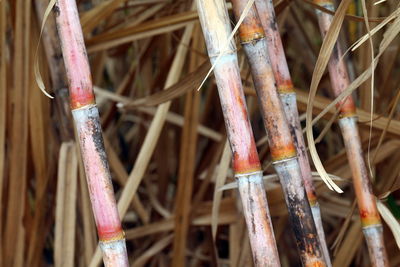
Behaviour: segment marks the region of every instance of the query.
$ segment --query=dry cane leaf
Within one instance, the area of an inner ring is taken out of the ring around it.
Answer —
[[[210,66],[208,59],[200,66],[194,71],[190,73],[183,79],[174,85],[166,89],[153,94],[144,98],[136,99],[132,101],[125,99],[120,99],[123,100],[116,105],[120,108],[124,108],[128,109],[133,108],[140,106],[155,106],[174,99],[181,96],[190,90],[192,90],[194,86],[198,85],[206,74]]]
[[[39,68],[38,55],[41,37],[43,32],[46,21],[48,17],[56,2],[56,0],[51,0],[46,10],[43,18],[40,32],[39,39],[36,50],[35,55],[34,71],[37,84],[41,91],[48,97],[52,99],[55,98],[48,93],[47,93]]]
[[[219,164],[218,173],[216,178],[214,191],[212,211],[212,221],[211,225],[212,231],[212,236],[215,241],[216,237],[218,223],[218,220],[219,208],[222,197],[222,191],[218,188],[221,188],[225,183],[230,163],[231,159],[231,153],[228,140],[226,141],[221,159]]]
[[[232,182],[219,187],[218,186],[218,191],[220,192],[237,188],[237,184],[236,182]],[[271,182],[276,180],[277,182],[278,178],[277,174],[272,174],[270,175],[263,176],[263,181],[266,182]],[[332,174],[328,174],[329,176],[332,180],[341,181],[347,181],[347,180],[340,177]],[[313,180],[320,181],[318,180],[322,180],[318,172],[311,172],[312,174]]]
[[[380,214],[389,227],[396,241],[396,243],[399,249],[400,249],[400,225],[399,223],[390,211],[381,201],[377,200],[377,207]]]
[[[350,0],[343,0],[340,4],[334,17],[331,25],[321,47],[320,53],[318,57],[314,71],[310,88],[310,92],[308,101],[309,105],[307,109],[306,123],[306,127],[307,139],[312,159],[317,170],[324,182],[327,184],[328,188],[337,192],[341,193],[343,192],[329,177],[325,170],[319,157],[315,146],[314,139],[312,131],[312,108],[318,85],[323,75],[331,55],[334,46],[338,37],[345,13],[350,3]]]

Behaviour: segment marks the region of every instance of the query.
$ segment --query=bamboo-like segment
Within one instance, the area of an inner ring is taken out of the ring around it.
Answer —
[[[273,3],[271,0],[255,0],[255,2],[261,22],[267,37],[267,48],[277,87],[288,120],[291,133],[295,143],[298,159],[300,166],[303,180],[308,200],[310,204],[315,224],[317,228],[319,238],[323,251],[327,266],[331,266],[331,262],[324,231],[322,223],[321,213],[312,179],[310,164],[305,143],[299,118],[296,96],[290,74],[278,28]]]
[[[326,266],[322,247],[319,240],[318,232],[314,223],[313,216],[302,179],[302,174],[297,156],[295,144],[293,140],[297,136],[292,136],[290,127],[286,117],[284,109],[277,90],[273,71],[268,54],[266,37],[259,17],[255,6],[252,6],[239,28],[239,33],[242,45],[249,61],[250,66],[255,86],[259,100],[269,143],[273,164],[280,179],[283,189],[291,223],[294,231],[301,260],[304,266]],[[244,11],[247,1],[239,0],[233,0],[233,9],[237,20]],[[295,99],[294,92],[290,95]],[[293,91],[293,88],[287,87]]]
[[[383,237],[383,230],[376,204],[375,196],[373,195],[371,183],[368,173],[363,155],[357,123],[356,108],[351,95],[341,101],[337,106],[340,110],[340,116],[339,123],[342,133],[352,175],[364,235],[366,239],[372,266],[389,266],[389,264]],[[337,97],[346,89],[350,82],[347,69],[342,57],[342,52],[338,42],[334,46],[328,66],[331,83],[334,94]],[[317,11],[318,20],[321,33],[324,38],[332,22],[332,15]],[[333,2],[329,0],[314,0],[315,3],[333,11],[334,7]]]
[[[74,120],[78,135],[91,201],[103,255],[103,260],[106,266],[128,266],[128,262],[124,234],[122,229],[114,195],[113,188],[102,136],[102,131],[100,123],[98,110],[95,104],[95,99],[92,86],[91,75],[82,32],[75,0],[58,0],[54,9],[58,31],[60,39],[62,51],[69,84],[70,102]]]
[[[204,35],[209,56],[211,63],[215,63],[214,71],[228,136],[233,156],[233,167],[243,205],[243,209],[248,231],[255,266],[280,266],[279,257],[275,241],[265,190],[262,180],[261,166],[257,152],[254,139],[247,112],[240,75],[235,44],[228,39],[231,31],[225,0],[197,0],[198,12]]]

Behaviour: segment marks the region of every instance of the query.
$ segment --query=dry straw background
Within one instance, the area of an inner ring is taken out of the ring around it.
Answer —
[[[185,266],[251,266],[252,261],[246,228],[236,190],[232,187],[231,153],[227,144],[224,124],[214,78],[209,77],[200,91],[196,91],[210,67],[198,18],[190,0],[77,0],[104,132],[104,137],[116,195],[126,235],[128,252],[132,266],[168,266],[185,258]],[[56,36],[53,13],[49,16],[37,55],[37,59],[46,89],[56,98],[51,100],[40,91],[34,71],[41,22],[48,0],[0,0],[0,266],[97,266],[101,260],[79,149],[75,143],[67,95],[65,74]],[[342,195],[329,190],[315,172],[315,179],[327,241],[334,266],[369,266],[368,253],[362,233],[349,169],[330,91],[329,76],[325,68],[329,49],[336,40],[334,32],[339,32],[338,41],[346,48],[361,40],[354,50],[347,53],[345,59],[353,82],[348,91],[356,98],[363,149],[373,175],[374,191],[384,215],[384,233],[391,266],[400,266],[399,248],[394,237],[399,236],[400,196],[396,190],[400,187],[400,110],[398,106],[400,77],[400,8],[397,0],[365,1],[368,18],[363,17],[361,0],[341,0],[349,2],[349,8],[335,14],[337,23],[323,43],[320,36],[315,9],[328,13],[308,0],[279,0],[274,3],[289,66],[296,89],[299,109],[304,127],[307,108],[315,120],[313,131],[315,145],[324,168],[344,191]],[[266,178],[267,193],[282,266],[299,266],[299,260],[289,225],[283,194],[270,162],[269,150],[247,62],[238,43],[238,52],[248,108]],[[212,236],[212,229],[217,229],[216,240]],[[365,19],[373,36],[369,37]],[[315,98],[309,98],[309,92],[316,93]]]

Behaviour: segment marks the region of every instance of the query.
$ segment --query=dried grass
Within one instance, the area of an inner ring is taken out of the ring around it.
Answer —
[[[205,50],[196,11],[192,10],[192,1],[80,0],[79,5],[104,131],[106,148],[127,240],[130,261],[133,266],[230,266],[250,266],[252,262],[246,229],[235,189],[220,191],[221,187],[233,181],[222,115],[213,76],[208,79],[200,91],[196,91],[210,67]],[[374,192],[390,225],[384,224],[384,233],[391,266],[399,266],[398,247],[392,231],[398,235],[399,179],[400,141],[399,76],[400,68],[399,53],[400,9],[396,0],[388,0],[376,5],[367,5],[375,57],[371,60],[371,50],[363,13],[352,13],[347,8],[352,0],[343,0],[335,16],[335,23],[323,43],[320,37],[313,8],[328,12],[307,0],[277,1],[278,20],[297,95],[300,114],[307,111],[308,137],[322,135],[317,144],[308,143],[314,157],[318,154],[321,164],[317,169],[342,178],[334,180],[344,192],[340,195],[328,189],[320,179],[315,179],[326,235],[334,266],[370,266],[354,202],[350,171],[339,129],[336,125],[334,105],[348,94],[356,95],[363,149],[366,154],[370,142],[371,166],[374,176]],[[47,57],[49,39],[44,35],[37,57],[44,84],[55,100],[50,100],[39,91],[34,74],[35,54],[43,14],[27,0],[1,0],[0,5],[0,266],[97,266],[101,260],[82,164],[73,139],[73,129],[68,126],[69,114],[65,112],[65,100],[59,101],[65,77],[51,75],[57,67],[48,58],[57,59],[57,53]],[[267,179],[266,186],[282,266],[296,266],[299,262],[289,225],[282,191],[275,179]],[[337,39],[345,47],[351,47],[350,40],[360,40],[344,59],[354,74],[352,83],[341,97],[331,102],[330,83],[325,69],[333,44]],[[243,80],[246,87],[247,103],[265,175],[274,175],[263,130],[247,63],[239,47]],[[374,87],[373,95],[370,90],[371,82]],[[55,20],[51,13],[48,20]]]

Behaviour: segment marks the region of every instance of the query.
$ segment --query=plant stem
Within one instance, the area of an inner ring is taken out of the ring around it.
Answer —
[[[77,131],[89,189],[89,192],[101,246],[103,253],[103,260],[106,266],[128,266],[128,262],[124,236],[115,200],[107,158],[104,147],[98,110],[95,104],[95,99],[92,86],[91,75],[82,32],[79,20],[78,12],[75,0],[58,0],[54,9],[55,12],[57,27],[60,39],[64,62],[69,84],[70,102],[74,120]]]
[[[351,94],[337,105],[340,110],[340,116],[339,123],[342,133],[349,162],[353,178],[353,182],[355,190],[364,235],[366,239],[372,266],[389,266],[386,250],[384,243],[382,226],[379,214],[377,209],[375,197],[373,194],[371,183],[366,166],[363,155],[357,123],[356,108]],[[328,66],[332,89],[336,97],[342,93],[350,83],[347,69],[343,60],[341,60],[343,54],[338,42],[334,46]],[[332,19],[332,15],[318,11],[317,12],[320,30],[324,38],[331,24]],[[315,3],[333,11],[334,7],[333,2],[329,0],[314,0]]]
[[[249,235],[254,262],[254,266],[280,266],[279,258],[276,245],[264,186],[262,180],[261,165],[258,156],[252,131],[248,117],[241,81],[235,44],[228,40],[231,33],[231,29],[226,6],[224,0],[197,0],[199,16],[205,39],[210,60],[215,66],[214,72],[217,84],[229,141],[233,155],[233,167],[243,205],[243,209]],[[216,61],[219,54],[223,55]]]
[[[268,54],[267,42],[261,22],[257,14],[256,8],[253,5],[239,28],[239,33],[243,48],[248,58],[256,90],[258,95],[265,126],[267,133],[273,164],[282,184],[290,219],[296,239],[302,262],[304,266],[326,266],[322,247],[319,240],[318,232],[313,219],[313,216],[302,179],[302,174],[297,156],[294,140],[297,136],[291,136],[291,130],[285,114],[285,112],[277,90],[273,71]],[[237,21],[243,12],[247,2],[246,0],[232,0],[233,8]],[[288,100],[295,101],[295,96],[292,92]],[[315,194],[312,190],[313,196],[312,201],[315,201]],[[294,89],[289,87],[287,89]],[[297,115],[297,108],[295,111]]]

